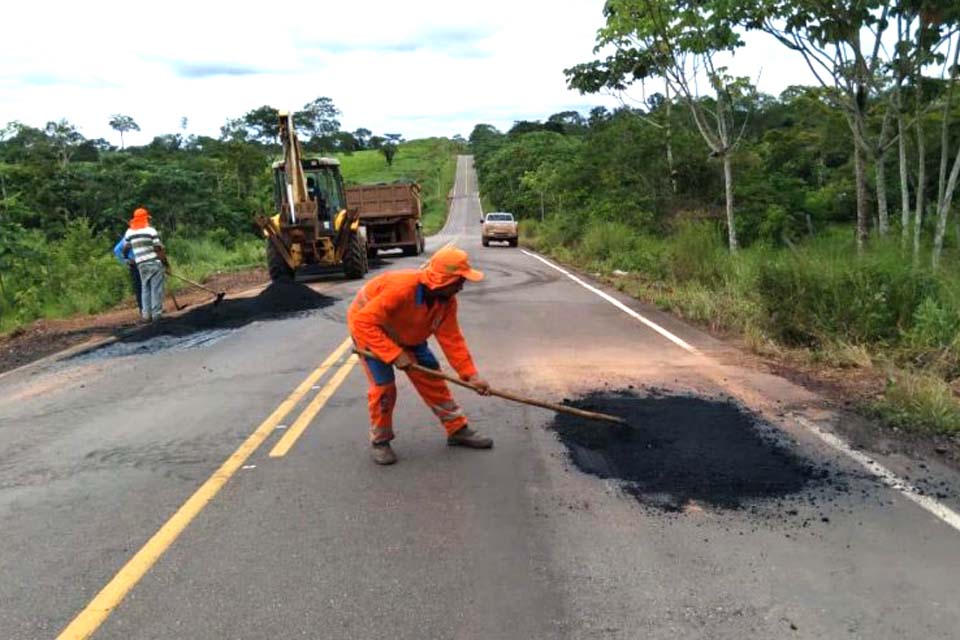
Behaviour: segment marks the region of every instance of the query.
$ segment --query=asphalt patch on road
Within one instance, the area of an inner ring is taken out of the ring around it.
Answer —
[[[228,295],[217,306],[211,303],[191,309],[179,316],[162,318],[159,322],[137,328],[122,335],[117,342],[84,355],[83,357],[99,357],[153,352],[181,348],[194,348],[211,344],[233,331],[256,321],[280,319],[301,314],[308,314],[336,303],[338,298],[326,296],[303,284],[273,282],[256,296],[231,299]]]
[[[776,429],[731,401],[690,396],[652,393],[642,395],[631,391],[603,391],[569,402],[573,406],[623,417],[629,423],[625,426],[586,420],[573,415],[558,414],[551,426],[568,450],[575,466],[588,474],[620,481],[624,490],[644,505],[665,511],[682,511],[692,506],[726,510],[750,507],[765,501],[783,505],[783,501],[819,485],[835,485],[833,470],[805,459],[791,449]]]

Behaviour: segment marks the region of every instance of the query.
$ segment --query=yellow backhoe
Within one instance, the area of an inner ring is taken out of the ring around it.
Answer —
[[[256,221],[267,239],[266,251],[269,272],[272,280],[292,281],[300,267],[307,265],[340,268],[348,278],[362,278],[368,270],[365,231],[360,224],[359,211],[347,209],[339,160],[324,157],[304,159],[294,128],[292,114],[280,112],[280,137],[283,147],[283,160],[273,163],[275,206],[276,214],[271,217],[257,216]]]

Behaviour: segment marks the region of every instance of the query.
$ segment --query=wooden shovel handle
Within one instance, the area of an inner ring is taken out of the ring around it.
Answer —
[[[588,411],[565,405],[557,404],[530,398],[504,391],[490,388],[488,394],[516,402],[547,409],[557,412],[569,414],[590,419],[622,424],[627,424],[622,418],[602,413]],[[450,375],[440,370],[431,369],[418,364],[412,364],[410,368],[428,375],[444,379],[452,383],[472,390],[479,393],[482,391],[476,386],[455,376]],[[381,360],[371,352],[359,349],[353,349],[357,354],[376,360]]]

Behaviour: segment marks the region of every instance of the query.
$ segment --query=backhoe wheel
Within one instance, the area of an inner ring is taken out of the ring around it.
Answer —
[[[295,275],[294,271],[287,264],[283,258],[269,239],[266,239],[266,254],[269,274],[272,281],[279,282],[290,282],[294,280]]]
[[[365,239],[358,233],[351,233],[349,237],[347,249],[343,257],[343,266],[346,277],[352,279],[356,279],[363,278],[368,269],[367,251]]]

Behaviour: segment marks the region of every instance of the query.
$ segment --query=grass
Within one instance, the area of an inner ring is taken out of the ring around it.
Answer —
[[[173,238],[167,244],[172,270],[192,280],[201,281],[218,273],[238,271],[265,265],[265,243],[260,239],[245,237],[226,246],[215,239],[207,237],[198,238]],[[176,279],[168,279],[168,286],[172,286],[175,291],[187,285]]]
[[[447,198],[455,180],[457,145],[444,138],[430,138],[407,142],[400,145],[392,165],[388,166],[382,153],[378,150],[359,151],[349,155],[338,155],[346,184],[366,184],[404,180],[417,181],[421,186],[424,231],[429,235],[441,229],[446,219],[447,207]]]
[[[87,225],[79,225],[67,233],[65,241],[51,246],[40,267],[30,271],[31,282],[14,293],[11,300],[0,300],[0,333],[6,333],[40,318],[58,319],[78,314],[95,314],[133,298],[127,267],[118,263],[109,252],[113,241],[93,235]],[[242,270],[263,265],[265,261],[263,240],[247,237],[237,240],[209,237],[173,237],[166,242],[173,269],[185,277],[199,281],[217,273]],[[176,279],[167,278],[167,289],[176,291],[187,285]]]
[[[896,242],[874,242],[863,257],[857,258],[850,229],[832,229],[794,248],[779,248],[758,244],[730,256],[720,231],[711,225],[683,225],[668,237],[646,235],[620,223],[584,224],[582,219],[551,220],[543,224],[528,219],[522,223],[523,242],[583,270],[604,275],[620,290],[717,332],[737,335],[756,350],[776,357],[777,351],[804,352],[809,363],[839,369],[874,369],[882,367],[891,381],[879,402],[863,402],[862,408],[890,425],[924,431],[960,433],[960,403],[953,388],[960,384],[960,271],[955,261],[946,263],[937,275],[924,267],[912,268]],[[614,270],[627,271],[627,276],[611,277]]]

